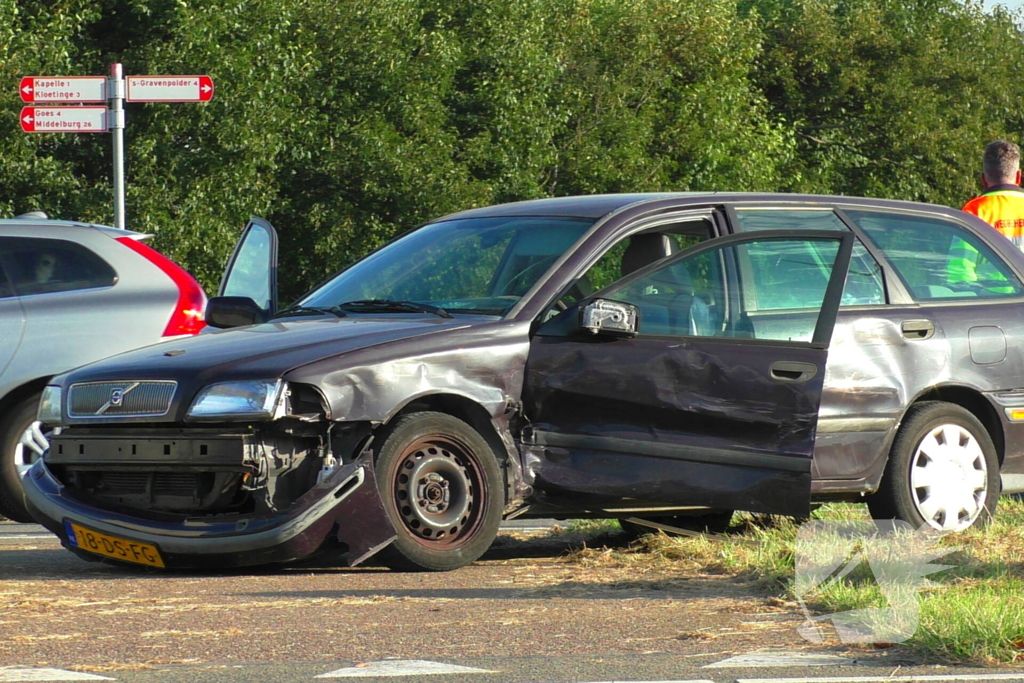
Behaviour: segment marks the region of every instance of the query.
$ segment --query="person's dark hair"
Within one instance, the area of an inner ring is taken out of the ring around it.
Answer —
[[[1011,183],[1015,181],[1016,174],[1020,167],[1020,149],[1016,144],[1000,138],[988,144],[985,149],[983,163],[983,170],[986,178],[990,184]]]

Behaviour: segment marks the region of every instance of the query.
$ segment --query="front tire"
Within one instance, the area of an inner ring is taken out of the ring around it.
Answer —
[[[35,422],[41,394],[33,394],[14,405],[13,409],[0,420],[0,514],[15,522],[34,522],[26,507],[22,483],[22,478],[27,470],[42,455],[42,446],[37,439],[22,439],[25,433]]]
[[[936,401],[917,404],[910,408],[894,441],[879,491],[867,500],[873,519],[902,519],[917,529],[925,525],[944,531],[960,531],[971,526],[986,524],[995,513],[1000,490],[999,462],[994,444],[986,429],[974,415],[958,405]]]
[[[384,507],[399,536],[382,554],[385,563],[395,569],[419,571],[442,571],[456,569],[472,563],[490,547],[499,530],[505,498],[502,473],[491,447],[471,426],[451,415],[435,412],[418,412],[399,417],[387,430],[377,456],[375,472]]]

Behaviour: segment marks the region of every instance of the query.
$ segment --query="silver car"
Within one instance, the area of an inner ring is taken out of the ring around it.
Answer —
[[[54,375],[111,355],[178,336],[197,334],[202,328],[206,296],[199,284],[184,269],[143,243],[149,235],[95,225],[49,219],[38,213],[0,221],[0,514],[16,521],[32,521],[24,505],[21,478],[46,447],[46,437],[34,424],[41,391]]]

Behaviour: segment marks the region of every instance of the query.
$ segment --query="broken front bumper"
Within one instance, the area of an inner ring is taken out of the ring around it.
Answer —
[[[372,463],[368,455],[343,466],[300,498],[286,510],[274,515],[188,518],[171,522],[139,518],[90,506],[69,496],[63,486],[41,460],[35,463],[23,480],[28,509],[37,520],[60,538],[65,547],[89,559],[105,559],[79,547],[75,538],[68,535],[71,523],[114,538],[156,546],[166,568],[225,568],[288,562],[309,557],[332,536],[345,547],[340,550],[339,561],[350,566],[358,564],[389,544],[397,535],[383,508],[376,485]]]

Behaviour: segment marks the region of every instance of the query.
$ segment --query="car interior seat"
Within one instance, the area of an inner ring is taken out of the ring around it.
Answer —
[[[659,279],[666,284],[664,291],[645,292],[641,304],[641,327],[648,333],[658,334],[714,336],[715,328],[712,313],[707,303],[695,296],[691,276],[684,264],[680,264],[662,270],[659,274]],[[669,235],[661,233],[648,233],[633,236],[621,259],[621,274],[625,276],[676,252],[675,244]]]
[[[631,236],[629,244],[622,256],[620,264],[620,275],[624,277],[646,266],[670,255],[674,252],[674,245],[669,237],[662,233],[645,233]]]
[[[679,331],[680,333],[698,336],[715,336],[716,328],[713,310],[701,297],[696,294],[691,275],[685,265],[680,264],[673,269],[675,277],[679,284],[680,291],[672,305],[672,311],[688,311],[685,320],[679,321],[678,326],[685,325],[685,329]]]
[[[592,295],[596,290],[588,276],[584,274],[569,288],[567,295],[574,301],[580,301]]]

